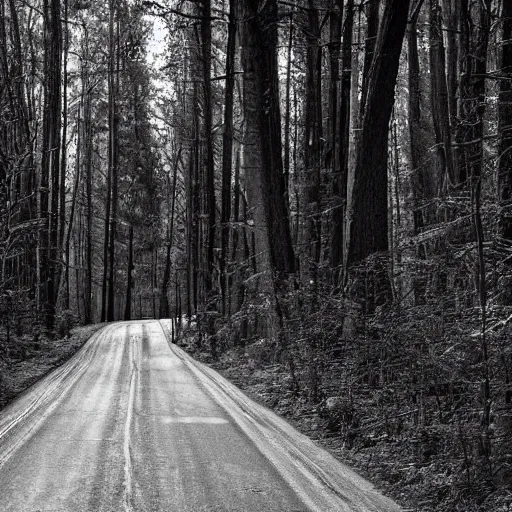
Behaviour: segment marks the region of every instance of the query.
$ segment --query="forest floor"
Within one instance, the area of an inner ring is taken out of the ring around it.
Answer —
[[[363,452],[354,452],[343,447],[342,433],[333,433],[329,428],[318,407],[311,404],[306,400],[293,392],[290,385],[290,375],[288,369],[281,364],[270,364],[255,368],[251,360],[235,350],[224,353],[218,361],[213,361],[207,353],[196,353],[192,350],[194,356],[217,371],[224,377],[234,384],[255,401],[271,409],[277,414],[285,418],[292,426],[318,443],[339,459],[354,468],[363,476],[371,481],[381,490],[393,498],[402,506],[406,512],[415,512],[421,510],[412,505],[405,489],[391,485],[388,472],[384,470],[377,468],[371,457]]]
[[[37,341],[27,336],[16,339],[11,339],[10,347],[16,347],[16,351],[11,348],[8,355],[3,350],[0,359],[0,409],[2,409],[32,385],[52,370],[62,364],[72,356],[82,347],[92,334],[106,324],[94,324],[83,327],[77,327],[71,330],[69,337],[51,339],[41,335]]]
[[[419,462],[410,456],[411,432],[404,431],[401,435],[385,435],[370,437],[351,446],[347,439],[347,432],[338,426],[334,428],[326,410],[326,400],[314,403],[303,393],[294,391],[288,365],[262,362],[256,363],[247,349],[233,348],[222,354],[215,362],[207,352],[198,352],[194,345],[194,338],[185,338],[178,343],[198,359],[207,364],[233,383],[254,400],[268,407],[284,418],[298,430],[312,439],[373,483],[385,494],[394,499],[402,506],[405,512],[452,512],[456,511],[475,512],[512,512],[512,491],[505,489],[494,489],[480,504],[475,496],[478,484],[471,489],[459,489],[455,484],[453,468],[457,465],[446,455]],[[323,380],[328,381],[329,368]],[[332,376],[336,373],[333,363]]]

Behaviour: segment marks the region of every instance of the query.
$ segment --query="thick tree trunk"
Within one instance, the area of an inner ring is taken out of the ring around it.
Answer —
[[[429,166],[429,148],[427,142],[427,118],[422,111],[421,97],[425,95],[425,91],[422,89],[418,43],[418,33],[417,26],[424,0],[417,0],[410,18],[407,34],[408,48],[408,105],[409,153],[411,169],[411,186],[413,202],[413,232],[417,233],[423,227],[434,220],[423,204],[437,194],[434,181],[431,164]]]
[[[83,83],[80,102],[78,110],[77,123],[77,138],[76,153],[75,180],[73,190],[72,199],[69,217],[67,234],[64,246],[65,256],[64,254],[65,264],[65,291],[63,304],[66,310],[70,310],[70,268],[71,264],[70,259],[71,239],[71,235],[73,231],[73,225],[76,206],[77,208],[78,193],[80,182],[81,157],[83,150],[83,121],[80,116],[83,115],[84,99]]]
[[[93,172],[92,166],[93,144],[91,92],[92,91],[88,90],[85,98],[84,119],[85,143],[85,168],[86,190],[86,215],[85,266],[86,270],[84,292],[84,318],[86,324],[93,322],[92,303],[93,262],[93,199],[92,194]]]
[[[68,64],[67,66],[69,48],[70,44],[69,39],[68,10],[68,0],[64,0],[64,32],[65,30],[64,39],[63,72],[63,82],[62,127],[61,160],[59,191],[59,246],[62,252],[64,245],[64,241],[66,221],[66,182],[67,160],[67,140],[68,118]]]
[[[371,254],[388,249],[388,208],[387,179],[388,139],[389,123],[394,103],[395,87],[403,39],[405,34],[409,8],[409,0],[390,0],[385,7],[368,83],[368,93],[360,140],[357,151],[355,167],[355,178],[352,202],[353,211],[349,221],[349,250],[347,260],[348,265],[359,262]]]
[[[103,248],[103,262],[102,287],[101,323],[107,321],[107,303],[108,279],[109,246],[110,242],[110,223],[111,201],[112,167],[109,161],[106,181],[107,181],[106,185],[105,212],[104,231]]]
[[[45,322],[47,329],[53,329],[55,317],[56,293],[58,286],[57,276],[58,250],[58,203],[60,183],[59,179],[61,108],[61,57],[62,41],[60,13],[60,0],[45,0],[43,5],[45,40],[45,66],[43,134],[40,189],[40,214],[47,224],[41,233],[42,250],[39,258],[42,291],[41,304],[44,308]]]
[[[502,15],[502,41],[500,74],[507,78],[500,80],[500,86],[498,107],[499,123],[498,127],[499,137],[499,165],[498,163],[500,201],[502,206],[500,222],[501,236],[506,240],[508,244],[512,243],[512,124],[512,2],[504,0]]]
[[[468,0],[461,0],[461,27],[465,27],[461,36],[461,75],[460,84],[458,142],[461,146],[458,151],[460,166],[459,183],[463,183],[468,179],[479,180],[482,173],[483,163],[483,119],[485,108],[485,77],[487,69],[487,53],[489,41],[490,21],[490,0],[484,0],[474,12]],[[478,19],[472,18],[475,13]]]
[[[285,201],[284,181],[281,148],[281,136],[278,85],[277,40],[277,1],[249,0],[243,3],[242,18],[246,21],[242,26],[242,62],[244,73],[244,86],[245,148],[244,161],[249,198],[256,238],[256,253],[259,259],[259,269],[266,272],[266,277],[262,286],[270,294],[272,306],[270,324],[276,335],[279,336],[282,319],[282,313],[276,293],[289,275],[295,273],[295,262]]]

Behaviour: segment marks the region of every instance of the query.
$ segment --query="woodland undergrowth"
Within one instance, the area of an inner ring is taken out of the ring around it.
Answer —
[[[489,291],[484,341],[482,337],[482,310],[475,299],[474,264],[472,253],[461,248],[449,262],[443,257],[408,261],[406,275],[415,277],[407,283],[392,275],[394,291],[389,291],[386,299],[375,292],[375,283],[382,282],[382,276],[376,278],[377,261],[367,262],[349,277],[345,294],[331,292],[332,288],[294,291],[286,297],[288,315],[280,341],[258,334],[257,321],[265,316],[265,298],[217,325],[215,344],[220,356],[212,359],[207,342],[197,346],[198,333],[191,329],[180,339],[188,348],[256,398],[286,417],[300,429],[323,444],[345,461],[354,466],[410,511],[507,511],[512,509],[512,351],[509,340],[512,334],[512,307],[504,305],[508,271],[498,257],[487,260]],[[490,403],[484,404],[486,374],[490,382]],[[243,340],[239,332],[256,333]],[[396,297],[396,286],[402,287],[400,301]],[[486,409],[491,412],[487,425],[484,417]],[[487,361],[483,355],[483,341],[487,347]]]
[[[79,350],[96,330],[101,328],[105,324],[94,324],[80,327],[76,327],[76,321],[68,310],[58,316],[56,330],[49,332],[43,329],[37,323],[29,324],[30,315],[22,315],[22,304],[13,304],[18,314],[14,316],[4,316],[0,331],[0,410],[49,372],[62,364]]]

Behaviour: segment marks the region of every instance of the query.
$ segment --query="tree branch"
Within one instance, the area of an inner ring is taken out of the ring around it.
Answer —
[[[224,21],[224,18],[214,16],[208,17],[197,15],[188,14],[162,5],[157,2],[153,1],[145,1],[141,4],[145,7],[150,8],[155,8],[161,11],[162,14],[158,14],[161,15],[174,14],[188,19],[199,20],[205,20],[216,21],[214,20]]]

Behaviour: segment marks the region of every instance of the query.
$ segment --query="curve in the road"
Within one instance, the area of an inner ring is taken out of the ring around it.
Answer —
[[[176,511],[181,512],[398,512],[400,508],[371,485],[272,412],[251,400],[232,384],[210,368],[196,361],[178,347],[169,343],[160,323],[156,321],[111,324],[96,333],[74,357],[39,382],[0,413],[0,512],[41,512],[45,511],[140,512]]]

